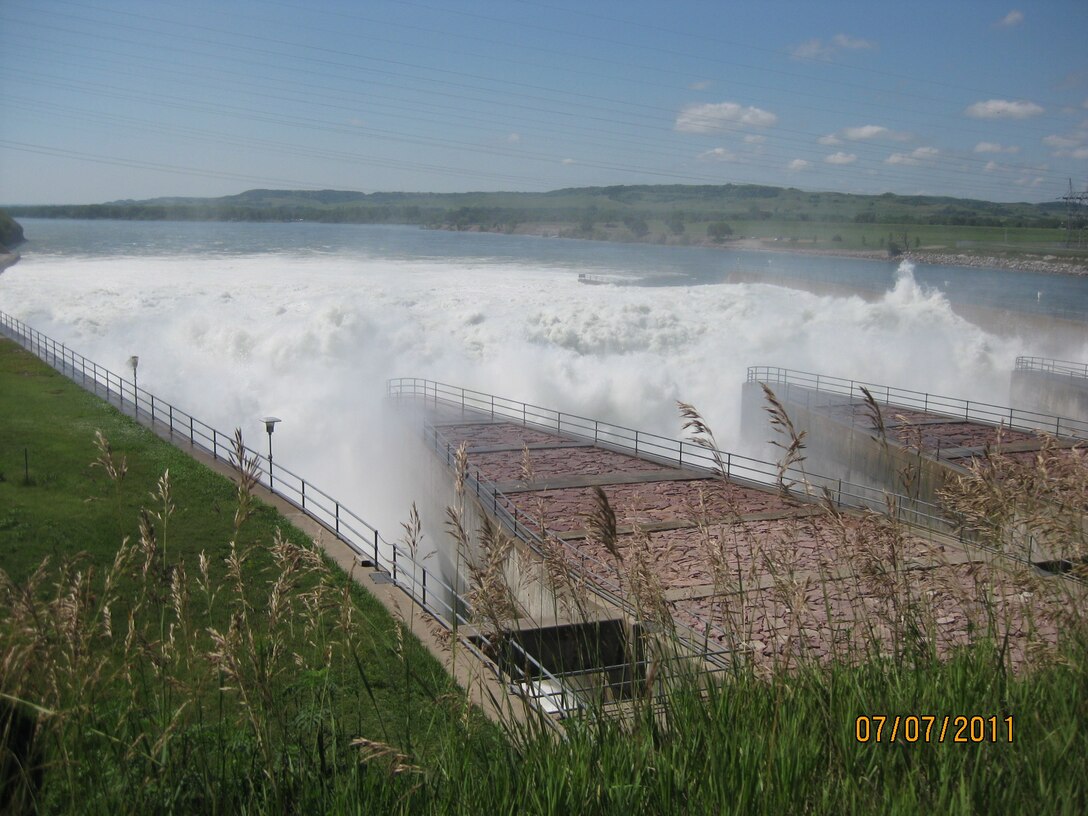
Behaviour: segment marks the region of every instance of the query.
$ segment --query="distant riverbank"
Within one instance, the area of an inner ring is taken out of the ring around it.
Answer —
[[[613,237],[606,234],[580,235],[567,223],[525,223],[509,229],[490,229],[476,225],[460,231],[451,227],[438,228],[454,231],[489,232],[532,236],[635,244],[641,243],[659,246],[682,246],[729,250],[850,258],[897,263],[905,259],[916,263],[977,268],[995,268],[1024,272],[1088,277],[1088,265],[1082,259],[1066,259],[1053,255],[1018,254],[1010,256],[1004,255],[970,254],[922,248],[891,257],[886,250],[866,250],[814,247],[803,242],[781,241],[758,238],[739,238],[718,242],[706,239],[696,240],[680,236],[673,236],[636,240]]]
[[[0,272],[2,272],[19,261],[21,256],[17,253],[5,252],[0,252]]]

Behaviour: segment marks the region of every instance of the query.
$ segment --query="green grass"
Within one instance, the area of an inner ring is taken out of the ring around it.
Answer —
[[[280,656],[270,654],[278,633],[266,622],[274,580],[285,571],[271,550],[278,532],[297,549],[309,542],[269,507],[254,501],[247,519],[236,528],[237,488],[5,340],[0,343],[0,564],[12,583],[1,587],[8,618],[1,642],[8,657],[29,643],[36,653],[5,664],[0,692],[60,713],[43,721],[52,727],[45,801],[58,810],[116,812],[115,806],[169,799],[192,803],[217,788],[210,802],[231,813],[233,804],[250,798],[276,805],[325,797],[321,787],[302,793],[294,789],[325,774],[341,787],[359,783],[358,751],[348,744],[359,736],[415,752],[443,742],[464,740],[467,729],[481,727],[477,717],[465,717],[460,693],[439,664],[373,598],[338,571],[299,570],[284,591],[292,618],[284,621]],[[231,692],[220,692],[210,630],[229,633],[244,613],[251,621],[235,650],[250,659]],[[23,631],[15,620],[21,590],[44,558],[50,562],[45,578],[31,582],[35,620],[50,618],[70,599],[80,626],[31,624]],[[190,581],[187,627],[172,613],[172,581],[184,570]],[[95,461],[103,456],[94,443],[97,430],[109,441],[115,466],[127,465],[123,478],[113,479]],[[325,584],[324,607],[308,630],[301,624],[306,597]],[[132,750],[139,729],[174,742],[173,753],[157,746]],[[218,593],[214,600],[195,586],[202,553]],[[233,551],[245,558],[237,592],[225,562]],[[125,538],[135,547],[123,569],[110,569]],[[157,481],[168,470],[170,514],[164,514]],[[152,529],[150,556],[141,547],[140,513]],[[134,614],[135,644],[123,643],[128,613]],[[220,764],[204,764],[209,740],[216,741]],[[181,656],[164,655],[163,643],[172,637]],[[355,617],[351,627],[341,627],[341,612],[349,607]],[[262,711],[260,727],[248,727],[254,704]],[[126,680],[127,663],[137,664],[139,677]],[[241,687],[260,701],[247,704]],[[256,749],[263,738],[270,743],[263,754]],[[116,584],[112,591],[104,588],[111,573]],[[102,633],[108,617],[114,636]]]
[[[0,728],[10,707],[37,719],[43,774],[37,804],[48,813],[258,813],[553,814],[824,813],[1082,813],[1088,798],[1084,759],[1088,754],[1088,638],[1082,630],[1067,631],[1064,649],[1015,676],[1006,671],[1000,651],[984,640],[944,663],[922,650],[911,659],[803,668],[765,677],[743,667],[711,684],[691,676],[674,677],[661,710],[638,704],[624,723],[593,709],[568,721],[563,736],[511,719],[502,733],[473,712],[434,660],[366,593],[347,584],[346,577],[307,560],[304,538],[263,505],[237,526],[234,511],[249,502],[234,484],[211,473],[4,340],[0,346],[0,563],[13,581],[0,581]],[[855,718],[874,715],[1013,716],[1013,739],[969,745],[940,740],[857,743]],[[119,482],[91,462],[105,458],[93,442],[96,429],[110,440],[115,465],[123,454],[129,469]],[[201,551],[208,556],[210,595],[199,580]],[[235,570],[223,561],[245,551],[250,557]],[[30,451],[29,485],[24,483],[23,449]],[[170,470],[169,502],[158,479]],[[49,567],[35,576],[36,565],[48,555]]]

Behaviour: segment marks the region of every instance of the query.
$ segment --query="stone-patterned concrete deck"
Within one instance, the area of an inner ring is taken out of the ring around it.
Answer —
[[[679,469],[508,421],[488,422],[469,412],[458,419],[447,409],[432,417],[441,436],[453,448],[465,443],[470,472],[499,485],[505,508],[561,546],[570,562],[607,586],[621,582],[626,592],[639,569],[649,567],[675,620],[698,633],[708,632],[709,647],[744,654],[766,666],[800,654],[822,658],[875,641],[880,649],[892,649],[903,628],[916,627],[944,655],[996,622],[994,635],[1011,637],[1010,655],[1015,660],[1055,640],[1062,608],[1055,591],[1058,582],[1004,560],[967,551],[957,540],[891,527],[878,516],[834,512],[763,487],[724,481],[700,471]],[[598,508],[594,485],[601,487],[615,514],[618,534],[613,551],[590,530],[588,520]],[[913,427],[922,427],[957,443],[974,442],[984,430],[925,415],[912,417]]]
[[[987,451],[1000,452],[1020,461],[1029,461],[1044,445],[1044,435],[1040,432],[1027,431],[968,419],[960,419],[933,412],[928,412],[881,404],[880,411],[888,440],[956,464],[967,465],[973,460],[985,456]],[[878,427],[870,407],[861,400],[833,402],[819,410],[837,420],[875,433]],[[1084,445],[1083,441],[1061,438],[1057,444],[1060,449],[1067,450]]]

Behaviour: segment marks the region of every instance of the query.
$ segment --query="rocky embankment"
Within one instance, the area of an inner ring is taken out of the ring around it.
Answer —
[[[15,247],[24,242],[25,238],[22,226],[0,209],[0,272],[17,262],[20,258],[19,254],[13,251]]]
[[[1088,276],[1088,265],[1078,259],[1063,259],[1053,255],[1008,257],[992,256],[978,256],[962,254],[927,252],[919,252],[903,255],[914,262],[930,264],[954,266],[997,268],[1051,274],[1082,276]]]

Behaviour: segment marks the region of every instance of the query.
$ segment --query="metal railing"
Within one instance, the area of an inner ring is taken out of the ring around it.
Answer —
[[[474,629],[470,604],[439,574],[425,567],[403,543],[387,541],[376,528],[335,498],[302,477],[249,447],[243,447],[242,457],[257,464],[259,483],[329,530],[362,560],[386,574],[391,582],[446,629],[455,633],[463,645],[502,679],[502,675],[492,656],[486,653],[493,646],[486,635]],[[187,442],[194,449],[238,467],[233,434],[225,433],[49,337],[8,314],[0,311],[0,334],[8,337],[68,378],[155,430],[166,432],[173,441]],[[509,678],[541,713],[570,713],[571,692],[562,683],[563,672],[552,672],[516,642],[507,644],[520,655],[516,665],[531,667],[531,675]]]
[[[933,540],[948,536],[959,540],[964,546],[1022,566],[1033,566],[1031,559],[984,543],[942,512],[937,505],[901,494],[791,468],[780,474],[777,464],[629,428],[424,378],[395,378],[388,381],[388,394],[394,398],[416,398],[434,406],[447,406],[506,421],[662,464],[667,467],[683,467],[722,477],[739,486],[765,489],[777,487],[780,477],[794,499],[815,503],[829,502],[845,510],[869,510],[892,517]],[[501,491],[496,483],[471,472],[465,475],[465,491],[477,494],[481,504],[538,553],[543,551],[538,518],[520,512],[515,501]],[[627,608],[624,593],[616,579],[614,569],[580,551],[560,536],[552,537],[570,554],[570,561],[597,585],[598,595],[621,608]],[[452,468],[457,446],[431,423],[424,423],[427,442]],[[680,639],[691,646],[706,640],[701,631]],[[711,664],[726,654],[697,647]],[[1061,577],[1073,581],[1073,576],[1062,573]],[[709,631],[721,631],[713,625]]]
[[[432,404],[459,407],[580,441],[589,442],[602,448],[629,454],[670,467],[690,468],[711,475],[718,473],[736,484],[764,489],[777,485],[780,476],[777,464],[703,446],[691,441],[680,440],[474,390],[421,378],[394,378],[387,383],[390,397],[415,397]],[[781,476],[795,496],[812,501],[823,501],[829,496],[837,507],[887,511],[889,495],[885,490],[791,468]],[[935,505],[900,495],[892,495],[898,519],[911,525],[942,533],[952,532],[951,523]],[[493,501],[495,512],[501,512],[502,505],[495,496],[504,498],[494,485],[485,480],[484,493]],[[442,438],[439,432],[432,430],[433,446]]]
[[[970,421],[1028,431],[1042,431],[1063,437],[1088,439],[1088,422],[1016,408],[898,388],[891,386],[769,366],[752,366],[747,369],[747,381],[776,385],[795,386],[812,392],[844,396],[857,401],[863,399],[862,387],[866,388],[878,403],[915,410],[948,418],[952,421]]]
[[[1016,358],[1015,371],[1038,371],[1088,379],[1088,363],[1084,363],[1029,356],[1020,356]]]

